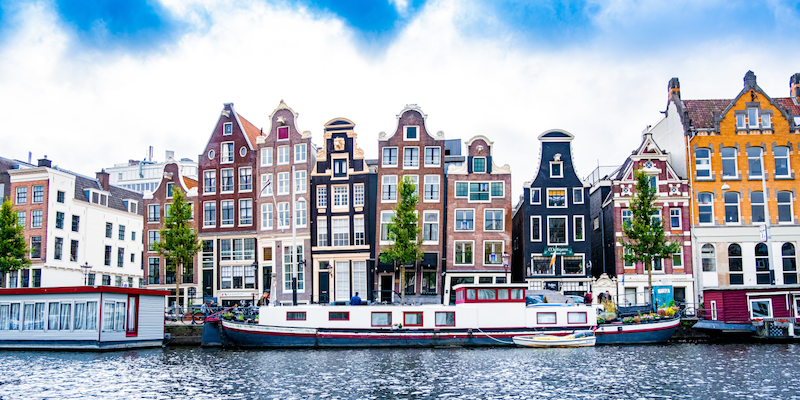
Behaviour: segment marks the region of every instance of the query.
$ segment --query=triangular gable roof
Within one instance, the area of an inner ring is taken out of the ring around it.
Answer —
[[[663,161],[666,167],[666,172],[670,180],[682,180],[674,170],[668,160],[667,154],[663,152],[655,141],[650,133],[643,134],[643,139],[639,147],[633,152],[631,156],[627,157],[624,163],[616,172],[612,174],[614,181],[629,181],[634,179],[634,173],[633,169],[634,163],[634,158],[639,159],[654,159]]]
[[[427,114],[425,114],[417,104],[406,104],[402,111],[396,115],[396,124],[395,129],[391,131],[391,135],[387,135],[386,132],[380,131],[378,141],[387,141],[391,138],[397,133],[399,126],[399,122],[403,115],[404,114],[409,111],[416,111],[422,116],[423,120],[424,129],[423,129],[428,136],[435,140],[445,140],[444,133],[443,131],[438,131],[435,136],[431,135],[427,125]]]
[[[261,134],[261,130],[251,123],[245,118],[234,111],[236,118],[240,125],[240,129],[245,133],[245,137],[251,150],[255,150],[254,144],[256,143],[256,139]]]

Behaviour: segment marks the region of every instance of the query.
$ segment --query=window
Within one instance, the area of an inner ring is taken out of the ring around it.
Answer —
[[[111,246],[105,246],[104,259],[104,265],[109,266],[111,265],[111,250],[112,250]]]
[[[394,214],[394,211],[381,211],[381,219],[380,224],[381,232],[380,241],[389,241],[389,225],[391,225]]]
[[[710,150],[706,148],[698,148],[695,152],[696,174],[697,178],[711,178],[711,167]]]
[[[580,215],[573,215],[574,229],[574,241],[585,241],[584,230],[584,216]]]
[[[428,242],[438,242],[438,235],[439,215],[438,211],[423,211],[423,241]]]
[[[658,181],[657,176],[652,175],[654,176],[649,176],[647,177],[649,185],[649,187],[655,191],[656,192],[658,192]]]
[[[346,219],[334,219],[332,224],[333,246],[337,247],[350,246],[349,237],[349,221]]]
[[[404,326],[423,326],[423,312],[404,312]]]
[[[502,258],[504,242],[500,241],[485,241],[484,244],[484,265],[502,265]]]
[[[269,147],[271,148],[262,148],[261,151],[261,166],[263,167],[272,166],[273,162],[273,148]]]
[[[105,230],[105,237],[107,238],[111,238],[112,236],[113,228],[113,224],[111,223],[106,223]]]
[[[203,188],[204,193],[216,193],[216,170],[208,170],[204,171],[204,175]]]
[[[61,229],[63,229],[64,223],[64,213],[62,212],[56,212],[56,222],[55,224],[56,228]]]
[[[750,302],[751,314],[751,318],[772,318],[772,299],[751,299]]]
[[[530,204],[533,205],[537,205],[541,204],[541,189],[539,188],[530,188]]]
[[[20,205],[28,203],[27,202],[27,187],[17,187],[16,190],[16,205]]]
[[[120,267],[124,267],[125,248],[118,248],[117,266]]]
[[[303,259],[303,246],[297,246],[294,252],[290,246],[286,246],[284,249],[284,291],[292,291],[292,279],[294,275],[296,266],[296,287],[298,291],[304,291],[304,263],[302,263]],[[292,258],[293,251],[295,256],[294,261]]]
[[[286,229],[290,227],[290,219],[289,202],[278,203],[278,229]]]
[[[661,211],[660,209],[656,209],[652,211],[651,216],[651,225],[653,226],[657,226],[662,225],[661,216]]]
[[[278,195],[285,195],[290,194],[290,172],[282,172],[278,174]]]
[[[221,226],[233,225],[235,220],[234,213],[234,200],[224,200],[220,202],[221,214]]]
[[[62,259],[63,247],[63,238],[60,238],[56,237],[55,240],[54,254],[54,258],[57,260],[61,260]]]
[[[556,313],[554,312],[538,312],[536,313],[537,317],[537,323],[540,324],[556,324]]]
[[[307,224],[307,206],[306,202],[302,197],[296,201],[295,206],[295,223],[297,227],[305,227]]]
[[[338,301],[347,301],[350,297],[350,266],[348,261],[337,261],[335,264],[335,299]]]
[[[306,171],[295,171],[294,175],[295,189],[295,194],[301,194],[306,193],[307,189],[307,175]]]
[[[770,269],[770,264],[768,246],[764,243],[758,243],[755,247],[756,275],[757,280],[756,284],[769,284],[771,283],[769,271]]]
[[[290,150],[289,146],[282,146],[278,147],[278,154],[277,165],[288,165],[290,162]]]
[[[35,236],[31,237],[31,245],[30,258],[33,259],[40,259],[41,257],[41,236]]]
[[[455,312],[446,311],[448,312],[435,312],[435,326],[455,326]]]
[[[584,203],[583,188],[573,188],[573,203],[576,204],[582,204]]]
[[[671,255],[672,263],[673,268],[683,268],[682,256],[683,248],[679,246],[677,251]]]
[[[418,134],[419,128],[416,126],[407,126],[405,127],[404,128],[404,134],[405,140],[419,140],[419,136]]]
[[[762,111],[761,118],[761,122],[762,128],[771,128],[771,114],[766,113]]]
[[[323,208],[327,207],[327,186],[323,185],[319,185],[321,186],[317,186],[317,207],[319,208]]]
[[[473,265],[473,241],[455,241],[455,258],[454,263],[464,265]]]
[[[232,135],[232,123],[228,122],[230,123],[224,123],[223,125],[224,127],[223,132],[223,136],[228,136]]]
[[[473,172],[478,173],[482,173],[486,172],[486,158],[484,157],[474,157],[473,160]]]
[[[61,191],[57,191],[57,202],[63,204],[65,201],[65,192]]]
[[[441,162],[440,159],[440,147],[425,147],[425,166],[439,166]]]
[[[566,189],[548,189],[548,201],[547,208],[567,208],[566,197]]]
[[[761,147],[749,147],[746,151],[748,158],[748,177],[762,177],[762,168],[761,159],[762,151]]]
[[[440,176],[436,175],[425,175],[424,190],[424,201],[439,201],[439,188]]]
[[[306,320],[306,312],[287,312],[287,320]]]
[[[456,182],[455,186],[456,190],[455,197],[459,198],[460,197],[467,197],[469,193],[468,183],[466,182]]]
[[[387,175],[382,177],[382,192],[381,197],[382,201],[397,201],[397,175]]]
[[[160,205],[156,204],[150,204],[152,205],[148,205],[148,222],[159,222],[160,220]]]
[[[568,312],[568,324],[586,324],[587,322],[587,313],[583,312]]]
[[[252,167],[244,167],[239,169],[239,191],[252,191]]]
[[[261,190],[260,197],[270,196],[274,195],[273,194],[273,188],[274,186],[272,178],[272,174],[261,174]]]
[[[118,239],[121,240],[125,240],[125,226],[123,225],[119,225],[118,228]]]
[[[502,182],[491,182],[491,195],[493,198],[496,197],[500,197],[500,198],[504,197],[504,183]]]
[[[261,205],[261,230],[269,230],[273,229],[273,203],[265,203]]]
[[[240,199],[239,203],[240,209],[240,218],[239,225],[252,225],[253,214],[252,211],[252,199]]]
[[[786,191],[781,191],[777,193],[778,213],[778,222],[793,222],[792,201],[792,192]],[[35,216],[36,211],[34,211],[34,224],[35,222]]]
[[[456,210],[456,220],[455,231],[470,231],[474,230],[474,210],[468,209],[470,210]]]
[[[750,123],[747,125],[751,128],[756,128],[756,130],[759,126],[758,115],[758,109],[756,108],[749,108],[747,109],[748,117],[748,122]]]
[[[278,140],[288,140],[289,138],[289,127],[287,126],[277,127],[277,132]]]
[[[421,289],[421,294],[426,295],[437,295],[436,287],[437,283],[436,275],[436,271],[429,271],[423,270],[422,274]]]
[[[44,191],[42,185],[36,185],[34,186],[33,187],[33,194],[32,203],[42,203],[43,201],[43,195]]]
[[[724,193],[725,211],[725,223],[739,223],[739,193],[730,191]]]
[[[737,129],[745,129],[746,127],[746,115],[744,114],[737,114],[736,116],[736,120],[737,124],[736,125]]]
[[[531,216],[531,242],[539,242],[542,240],[541,233],[541,216]]]
[[[349,319],[349,312],[329,312],[329,320],[332,321],[348,321]]]
[[[294,147],[295,152],[295,156],[294,163],[305,163],[307,160],[307,145],[305,144],[296,144]]]
[[[784,243],[782,246],[782,262],[784,274],[784,284],[797,284],[797,273],[795,251],[795,246],[791,243]]]
[[[391,326],[391,312],[372,312],[371,317],[371,326]]]
[[[550,162],[550,177],[553,178],[562,178],[563,176],[563,166],[562,162]]]
[[[362,246],[366,244],[365,229],[364,218],[354,218],[354,245],[358,246]]]
[[[73,214],[72,219],[71,230],[74,232],[79,232],[80,218],[80,216],[74,215]]]
[[[704,244],[701,248],[701,256],[702,270],[705,272],[711,272],[716,271],[716,266],[715,251],[713,245],[709,244]]]
[[[392,167],[397,166],[398,158],[398,148],[394,147],[384,147],[383,150],[382,162],[382,166],[387,167]]]
[[[38,228],[42,227],[42,223],[43,211],[41,210],[32,210],[31,213],[32,220],[31,221],[31,228]]]
[[[781,177],[786,177],[790,176],[790,172],[789,149],[790,148],[781,146],[779,147],[775,147],[773,151],[774,155],[775,163],[775,175]]]
[[[415,168],[419,167],[419,147],[404,147],[404,168]]]
[[[234,192],[234,169],[221,169],[221,192]]]
[[[670,228],[674,230],[679,230],[681,227],[681,209],[677,208],[674,208],[670,209]]]
[[[484,231],[502,231],[503,229],[504,221],[503,210],[484,210]]]
[[[204,213],[203,226],[216,226],[216,202],[204,202]]]
[[[723,178],[729,177],[734,178],[738,176],[737,171],[736,149],[732,147],[725,147],[721,149],[722,165],[722,174]]]
[[[490,200],[489,183],[482,183],[469,183],[469,201],[486,201]]]
[[[699,194],[698,198],[699,220],[700,224],[713,224],[713,197],[712,193],[705,192]]]
[[[148,231],[148,251],[154,252],[153,251],[153,244],[159,242],[160,242],[160,235],[159,231],[155,230],[150,230],[152,231]]]
[[[560,217],[548,216],[548,245],[567,244],[567,230],[566,226],[567,222],[567,217]]]
[[[328,230],[327,218],[322,217],[317,220],[317,246],[324,247],[329,246],[328,239],[328,233],[327,228]]]
[[[342,178],[347,177],[348,170],[347,159],[335,159],[331,162],[333,162],[333,178]]]
[[[233,163],[234,159],[234,149],[233,151],[234,143],[232,142],[223,142],[221,145],[221,163]]]
[[[353,205],[356,207],[363,207],[365,203],[365,186],[362,184],[357,184],[353,186],[354,194],[354,201]]]
[[[77,262],[78,260],[78,250],[79,242],[76,240],[71,240],[70,253],[70,261],[73,262]]]
[[[730,276],[730,285],[740,285],[744,284],[743,273],[742,275],[743,270],[742,253],[741,246],[735,243],[728,245],[728,256]]]
[[[333,207],[336,208],[344,207],[348,207],[349,199],[348,201],[349,193],[349,188],[345,184],[341,186],[333,186]]]

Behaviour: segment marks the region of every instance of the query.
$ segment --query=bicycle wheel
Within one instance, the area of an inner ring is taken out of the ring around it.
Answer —
[[[206,316],[202,313],[198,312],[194,314],[193,319],[193,323],[198,324],[200,324],[204,323]]]
[[[191,313],[181,314],[181,319],[183,323],[192,323],[193,319],[193,315]]]

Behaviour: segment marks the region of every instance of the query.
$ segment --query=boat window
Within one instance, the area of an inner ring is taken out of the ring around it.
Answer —
[[[23,330],[44,330],[45,314],[45,303],[41,303],[34,303],[24,304],[23,315]]]
[[[435,322],[436,326],[455,326],[455,312],[436,312],[435,314],[436,318]]]
[[[105,331],[109,331],[114,329],[114,316],[115,302],[111,301],[107,301],[103,303],[102,330]]]
[[[523,299],[523,289],[511,289],[511,298],[514,299]]]
[[[127,321],[126,336],[137,336],[138,332],[138,295],[128,295],[127,316]]]
[[[475,300],[475,289],[467,289],[467,299],[470,300]]]
[[[583,324],[587,323],[587,313],[585,312],[569,312],[568,315],[568,323],[571,324]]]
[[[772,306],[771,299],[750,299],[751,311],[751,318],[772,318]]]
[[[556,313],[554,312],[538,312],[537,315],[537,323],[540,324],[555,324],[556,322]]]
[[[19,322],[20,316],[20,303],[12,303],[10,304],[6,304],[0,305],[0,330],[19,330],[20,326]]]
[[[59,328],[60,317],[59,316],[60,304],[56,302],[51,302],[53,303],[49,303],[48,322],[48,330],[58,330]]]
[[[478,289],[478,299],[481,300],[495,300],[496,296],[495,289]]]
[[[501,300],[508,300],[509,298],[509,293],[508,289],[498,289],[498,299]]]
[[[84,323],[86,316],[85,311],[86,303],[75,303],[75,309],[73,325],[73,329],[80,330],[84,329]]]
[[[711,319],[713,320],[717,320],[717,305],[716,301],[711,301]]]
[[[60,330],[70,330],[71,312],[72,304],[68,303],[60,303]]]
[[[287,320],[306,320],[306,312],[287,312]]]
[[[372,312],[372,326],[391,326],[391,312]]]
[[[404,315],[404,325],[409,326],[423,326],[423,312],[405,312]]]
[[[117,302],[115,312],[115,319],[114,330],[119,331],[124,330],[125,324],[125,316],[126,306],[125,302]]]
[[[465,291],[461,290],[456,293],[456,300],[460,302],[464,300],[464,292]]]
[[[98,326],[97,315],[98,317],[98,302],[93,301],[91,302],[87,302],[86,309],[86,320],[85,329],[90,330],[97,330]]]
[[[349,312],[329,312],[329,320],[333,321],[342,320],[346,321],[349,320]]]

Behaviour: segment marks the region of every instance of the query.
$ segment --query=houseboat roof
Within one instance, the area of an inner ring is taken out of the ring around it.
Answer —
[[[116,293],[144,295],[163,296],[169,295],[170,291],[166,290],[160,290],[106,286],[76,286],[74,287],[57,287],[35,288],[22,288],[0,289],[0,295],[26,295],[49,294],[89,293]]]
[[[461,288],[495,288],[493,289],[502,288],[508,288],[527,289],[527,285],[522,283],[500,284],[493,284],[495,283],[487,284],[478,284],[464,283],[453,286],[453,290]]]

